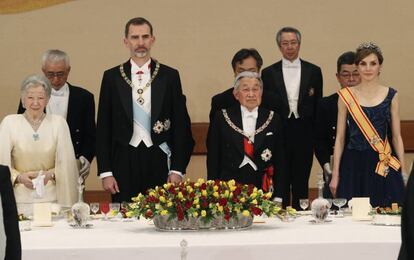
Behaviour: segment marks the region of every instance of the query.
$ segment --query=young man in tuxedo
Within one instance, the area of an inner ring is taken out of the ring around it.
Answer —
[[[104,72],[101,87],[97,123],[97,152],[98,174],[102,180],[103,188],[112,193],[112,199],[119,202],[128,201],[139,193],[143,193],[148,189],[167,182],[177,183],[181,181],[189,162],[194,144],[192,137],[190,120],[186,106],[186,99],[183,94],[178,71],[159,62],[151,57],[150,51],[155,42],[152,24],[144,18],[139,17],[131,19],[126,25],[124,43],[130,52],[130,59],[124,63],[116,66]]]
[[[90,165],[95,155],[96,132],[95,115],[95,104],[93,94],[83,88],[71,84],[67,82],[68,77],[71,69],[69,57],[64,51],[58,50],[47,50],[42,57],[42,70],[44,74],[49,80],[52,86],[52,91],[50,99],[46,108],[46,113],[61,115],[65,118],[68,124],[75,153],[75,155],[78,160],[81,175],[86,175],[89,173]],[[18,113],[23,113],[25,110],[20,102]]]
[[[207,169],[208,173],[208,179],[216,179],[227,180],[234,179],[238,182],[245,184],[252,184],[267,191],[275,190],[274,196],[281,196],[279,185],[285,172],[282,130],[282,126],[279,116],[272,111],[259,106],[262,100],[262,82],[258,73],[245,71],[241,73],[237,76],[233,92],[235,98],[239,103],[236,105],[217,112],[211,125],[210,137],[208,141]]]
[[[324,192],[325,197],[332,197],[329,188],[329,184],[332,172],[331,157],[333,154],[333,150],[335,143],[338,108],[338,94],[335,93],[329,96],[323,97],[319,102],[316,115],[315,128],[315,154],[320,164],[323,169],[325,185]],[[355,64],[354,65],[355,57],[355,53],[351,51],[344,53],[338,57],[337,64],[337,71],[336,76],[341,88],[346,87],[352,87],[360,83],[360,77]]]
[[[289,205],[290,199],[290,194],[292,194],[292,207],[299,209],[299,199],[308,198],[308,184],[313,158],[313,136],[314,120],[317,102],[322,96],[322,74],[319,67],[299,58],[299,52],[301,44],[301,34],[297,29],[290,27],[284,27],[276,33],[276,41],[283,58],[279,61],[264,69],[262,73],[262,77],[264,85],[264,90],[274,93],[281,102],[279,113],[283,121],[285,137],[285,146],[287,165],[287,175],[286,182],[283,186],[284,190],[283,202],[284,206]]]

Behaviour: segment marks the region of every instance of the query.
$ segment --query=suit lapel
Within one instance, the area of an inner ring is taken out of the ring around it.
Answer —
[[[298,101],[298,108],[299,106],[299,105],[302,101],[303,100],[305,95],[308,95],[307,90],[307,82],[311,82],[309,80],[310,72],[308,67],[301,59],[301,74],[300,85],[300,89]]]
[[[231,121],[238,127],[243,130],[243,125],[242,123],[241,110],[239,105],[226,110]],[[237,132],[229,126],[231,133],[230,135],[238,151],[242,154],[244,154],[244,152],[243,135]]]
[[[268,117],[268,113],[265,112],[260,106],[258,112],[258,117],[256,122],[256,126],[255,128],[256,130],[265,123]],[[257,153],[259,148],[262,144],[265,138],[266,131],[263,131],[255,135],[254,144],[254,151],[255,155]]]
[[[288,109],[289,107],[287,93],[287,92],[284,80],[282,66],[282,61],[279,61],[279,62],[275,64],[275,76],[276,80],[275,84],[278,85],[277,83],[280,82],[280,88],[277,89],[279,92],[284,104]]]
[[[72,125],[73,120],[77,113],[76,112],[76,104],[78,104],[78,102],[76,100],[76,96],[73,91],[73,87],[68,83],[69,91],[68,104],[66,120],[69,126]]]
[[[132,96],[132,88],[125,80],[120,73],[120,80],[123,84],[117,84],[118,88],[119,95],[121,100],[121,102],[128,117],[132,119],[133,121]],[[126,75],[128,79],[132,81],[131,78],[131,64],[129,60],[123,64],[123,68]]]
[[[161,112],[162,105],[164,100],[167,83],[166,81],[165,83],[165,78],[162,71],[161,64],[158,73],[151,84],[151,88],[150,86],[151,92],[151,125],[155,124],[156,119],[158,119]],[[156,64],[152,58],[151,63],[151,76],[153,75],[156,65]]]

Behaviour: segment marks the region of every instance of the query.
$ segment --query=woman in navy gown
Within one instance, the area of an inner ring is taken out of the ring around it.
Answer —
[[[370,197],[371,206],[389,206],[393,203],[403,203],[404,185],[402,175],[404,171],[404,149],[400,129],[399,103],[397,91],[393,88],[384,86],[379,83],[379,76],[383,58],[380,48],[372,43],[363,43],[357,49],[355,62],[361,77],[361,83],[349,89],[376,131],[383,142],[387,138],[391,145],[391,154],[400,161],[401,168],[397,170],[387,166],[385,173],[382,177],[376,168],[379,161],[379,153],[375,151],[362,132],[357,123],[351,115],[341,97],[338,101],[338,112],[337,135],[335,144],[333,173],[330,188],[334,196],[349,199],[353,197]],[[349,141],[345,146],[344,142],[346,130],[349,135]]]

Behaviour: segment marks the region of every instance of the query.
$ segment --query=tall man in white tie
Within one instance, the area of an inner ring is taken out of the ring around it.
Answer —
[[[286,182],[283,186],[284,191],[283,202],[284,206],[289,205],[291,197],[293,207],[300,210],[299,199],[308,198],[308,184],[313,158],[313,135],[314,121],[318,100],[322,98],[322,85],[323,83],[321,69],[317,66],[299,58],[299,52],[301,44],[301,33],[296,29],[292,27],[284,27],[277,32],[276,37],[276,41],[279,49],[283,57],[281,60],[264,69],[262,75],[265,90],[274,92],[281,102],[279,113],[282,119],[284,127],[287,170]]]
[[[42,57],[42,70],[44,74],[49,80],[52,86],[52,91],[50,99],[46,108],[46,113],[60,115],[66,119],[69,127],[76,158],[77,158],[81,175],[86,177],[89,173],[91,163],[95,155],[96,133],[94,95],[85,89],[71,84],[67,81],[71,69],[69,57],[64,51],[54,49],[46,51]],[[18,113],[23,113],[25,110],[20,102]]]
[[[186,106],[186,99],[183,94],[179,74],[177,70],[160,63],[151,56],[151,49],[155,41],[152,24],[143,17],[136,17],[126,22],[124,43],[130,54],[130,58],[125,62],[105,71],[103,77],[101,86],[97,122],[97,153],[98,173],[104,189],[112,193],[112,201],[129,201],[139,193],[143,193],[149,188],[161,185],[167,181],[177,183],[181,181],[189,162],[194,144],[192,137],[190,120]]]

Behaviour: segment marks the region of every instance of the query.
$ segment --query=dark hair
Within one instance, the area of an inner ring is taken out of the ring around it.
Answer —
[[[125,35],[126,39],[128,37],[129,29],[130,25],[143,25],[145,24],[149,26],[150,30],[151,37],[153,34],[153,29],[152,25],[149,21],[142,17],[135,17],[137,18],[133,18],[128,21],[125,26]]]
[[[337,60],[337,73],[339,73],[342,65],[351,65],[355,64],[355,56],[356,56],[355,52],[349,51],[348,51],[339,56]]]
[[[367,43],[363,43],[358,47],[356,51],[355,64],[358,65],[363,59],[371,54],[373,54],[377,56],[378,60],[381,66],[384,60],[381,49],[374,43],[370,42]]]
[[[262,58],[256,49],[252,48],[248,49],[246,48],[242,48],[244,49],[239,50],[234,56],[231,62],[231,64],[234,72],[235,70],[237,62],[238,63],[242,63],[243,61],[244,60],[250,57],[252,57],[255,59],[258,70],[260,71],[261,68],[263,64],[263,62]]]
[[[278,46],[281,47],[281,37],[282,33],[295,33],[296,35],[297,40],[300,45],[301,41],[301,34],[299,30],[293,27],[284,27],[278,31],[276,35],[276,41]]]

